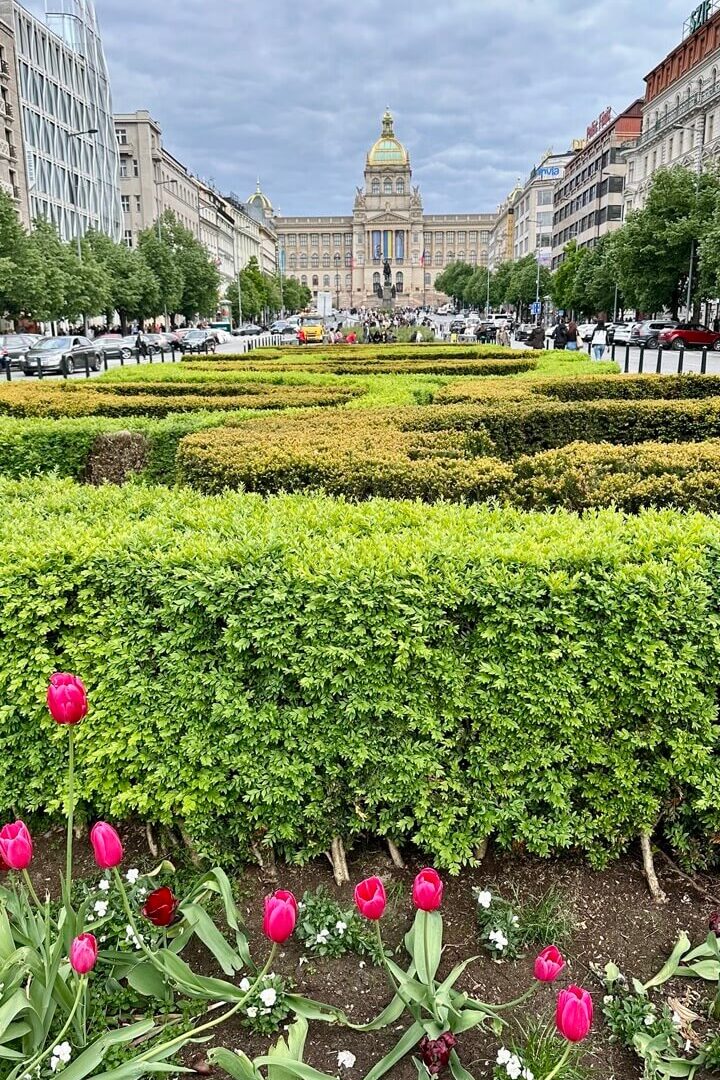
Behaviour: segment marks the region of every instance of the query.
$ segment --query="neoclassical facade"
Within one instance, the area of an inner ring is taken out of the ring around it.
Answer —
[[[323,292],[330,293],[335,307],[382,306],[383,266],[389,262],[398,306],[436,305],[448,299],[434,288],[435,280],[448,264],[459,259],[480,266],[487,265],[489,237],[495,223],[494,214],[424,214],[420,189],[413,185],[409,152],[395,136],[392,114],[385,112],[381,135],[367,154],[363,187],[357,187],[352,215],[345,217],[293,217],[273,216],[284,272],[310,287],[314,297]]]

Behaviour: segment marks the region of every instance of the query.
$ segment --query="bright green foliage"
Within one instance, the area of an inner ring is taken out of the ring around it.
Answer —
[[[200,844],[224,847],[241,860],[254,844],[272,844],[280,855],[301,861],[327,849],[333,837],[391,836],[398,842],[413,841],[441,866],[453,869],[472,860],[478,842],[492,834],[500,847],[522,846],[542,856],[577,847],[598,864],[659,821],[668,805],[682,798],[711,836],[720,828],[716,711],[720,633],[717,579],[720,527],[713,519],[669,513],[526,516],[514,511],[377,502],[354,506],[322,498],[202,497],[195,492],[82,487],[47,480],[0,484],[2,773],[0,799],[4,812],[57,808],[64,760],[52,747],[59,737],[43,706],[48,672],[73,669],[87,681],[93,709],[78,732],[81,795],[88,814],[184,822]]]

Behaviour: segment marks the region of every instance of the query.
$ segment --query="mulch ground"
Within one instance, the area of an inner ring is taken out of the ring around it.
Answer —
[[[660,969],[684,929],[696,945],[707,937],[709,914],[720,905],[720,879],[703,878],[709,897],[701,894],[659,860],[658,870],[669,901],[664,907],[653,904],[637,857],[631,855],[599,872],[574,859],[545,861],[490,852],[482,867],[447,880],[443,907],[445,948],[440,977],[461,960],[480,952],[472,887],[483,887],[511,899],[516,888],[521,902],[540,898],[552,885],[560,889],[574,920],[574,930],[563,950],[569,963],[557,986],[579,983],[592,993],[596,1006],[596,1019],[583,1062],[596,1080],[635,1080],[643,1074],[638,1058],[610,1040],[601,1015],[602,987],[592,970],[613,960],[627,976],[646,980]],[[306,956],[300,944],[291,941],[281,951],[274,969],[291,980],[296,991],[341,1008],[357,1022],[368,1022],[391,998],[383,971],[351,953],[339,960]],[[322,885],[343,904],[352,906],[352,886],[336,888],[328,861],[319,861],[307,867],[277,866],[277,881],[255,867],[236,875],[254,958],[262,963],[269,947],[261,932],[263,897],[275,888],[289,888],[298,896]],[[311,1023],[306,1063],[331,1074],[358,1080],[396,1043],[405,1020],[387,1031],[363,1035],[340,1027]],[[425,864],[413,861],[404,872],[395,869],[383,848],[350,857],[349,868],[353,883],[376,873],[394,886],[383,926],[383,939],[391,948],[400,944],[414,914],[410,898],[413,876]],[[472,964],[458,986],[480,1000],[499,1003],[518,997],[532,982],[533,950],[523,959],[498,963],[485,954]],[[499,1042],[485,1033],[473,1032],[461,1035],[459,1049],[463,1064],[477,1078],[491,1077]],[[62,834],[54,830],[39,841],[34,862],[36,886],[53,888],[62,865]],[[266,1053],[271,1040],[251,1035],[232,1021],[217,1030],[214,1044],[244,1050],[251,1058]],[[122,833],[128,854],[125,864],[148,869],[158,862],[149,855],[141,829]],[[540,987],[519,1021],[531,1014],[552,1018],[556,988]],[[91,877],[97,874],[85,844],[77,844],[77,873]],[[416,1071],[409,1057],[389,1074],[394,1080],[416,1080]],[[194,966],[216,975],[206,956],[186,950],[184,957]],[[343,1050],[352,1052],[357,1060],[353,1070],[338,1070],[337,1054]],[[197,1047],[185,1056],[188,1063],[197,1057]],[[698,993],[683,984],[679,994]],[[398,961],[406,967],[404,951]],[[214,1070],[219,1080],[226,1075]]]

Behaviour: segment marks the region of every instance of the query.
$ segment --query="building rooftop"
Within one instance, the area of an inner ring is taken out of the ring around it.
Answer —
[[[381,137],[374,144],[368,154],[368,162],[369,166],[399,165],[404,166],[408,164],[409,158],[407,151],[403,145],[395,136],[394,129],[394,121],[392,115],[388,109],[383,117]]]

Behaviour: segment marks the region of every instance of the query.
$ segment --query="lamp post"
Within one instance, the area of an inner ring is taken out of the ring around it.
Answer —
[[[692,131],[696,137],[696,160],[695,164],[696,170],[696,198],[699,193],[700,181],[703,170],[703,154],[705,142],[706,124],[704,113],[700,121],[700,141],[697,140],[698,130],[697,125],[672,125],[675,130]],[[693,284],[696,245],[694,236],[691,241],[691,247],[686,306],[688,322],[691,320],[692,290]]]
[[[485,309],[486,319],[489,315],[490,305],[490,291],[491,273],[490,264],[488,261],[487,270],[487,277],[486,300],[486,304]]]
[[[78,261],[82,264],[81,227],[78,201],[79,189],[79,174],[74,172],[74,197],[77,225],[77,233],[76,237]],[[97,134],[99,129],[92,128],[68,132],[68,138],[80,138],[85,135],[92,135]],[[83,313],[83,331],[86,336],[88,331],[87,313]]]
[[[335,252],[334,256],[335,274],[336,298],[336,308],[339,313],[340,307],[340,298],[339,294],[340,286],[340,274],[339,272],[341,257],[339,253]]]
[[[162,217],[159,188],[175,185],[178,183],[177,178],[163,181],[155,180],[157,211],[157,222],[158,240],[162,242]],[[165,301],[164,310],[164,322],[165,332],[168,333],[168,317],[167,304]]]
[[[535,305],[537,325],[540,325],[541,319],[541,314],[538,310],[540,303],[540,271],[541,265],[539,257],[540,249],[539,238],[542,234],[538,232],[539,228],[545,229],[545,224],[539,217],[534,220],[536,231],[536,243],[535,254],[537,266],[536,275],[536,292]]]

